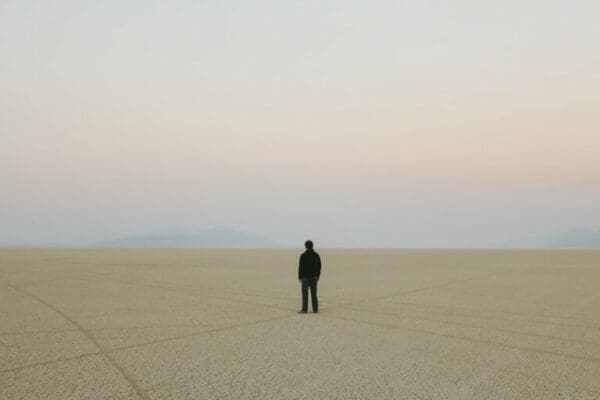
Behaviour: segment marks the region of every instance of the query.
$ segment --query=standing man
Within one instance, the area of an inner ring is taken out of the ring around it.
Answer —
[[[317,284],[320,276],[321,268],[321,262],[319,254],[313,250],[313,242],[310,240],[306,240],[305,245],[306,250],[300,257],[299,264],[298,277],[301,282],[302,294],[302,310],[298,311],[298,313],[307,313],[308,305],[308,291],[310,287],[312,307],[314,313],[318,313]]]

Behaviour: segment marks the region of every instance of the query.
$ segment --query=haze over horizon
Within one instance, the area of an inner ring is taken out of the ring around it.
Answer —
[[[600,229],[600,68],[599,23],[600,3],[589,1],[567,2],[509,1],[496,4],[461,1],[446,4],[434,2],[214,2],[39,2],[4,1],[0,7],[0,243],[86,243],[145,233],[187,231],[221,225],[256,233],[282,243],[301,243],[310,236],[322,247],[478,247],[579,228]]]

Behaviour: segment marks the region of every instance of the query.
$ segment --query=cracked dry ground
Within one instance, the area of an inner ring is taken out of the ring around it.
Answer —
[[[320,288],[321,313],[298,315],[297,250],[20,250],[0,249],[0,399],[453,399],[600,399],[600,251],[402,250],[320,250],[324,265]]]

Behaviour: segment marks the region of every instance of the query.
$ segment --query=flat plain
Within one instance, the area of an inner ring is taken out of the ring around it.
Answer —
[[[323,273],[319,284],[320,314],[297,314],[301,301],[297,273],[298,250],[218,250],[0,249],[0,399],[455,399],[600,399],[600,250],[367,250],[317,249],[323,258]]]

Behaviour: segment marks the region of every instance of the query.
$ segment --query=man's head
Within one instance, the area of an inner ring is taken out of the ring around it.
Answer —
[[[308,250],[312,250],[314,245],[312,241],[311,240],[307,240],[305,243],[305,248]]]

